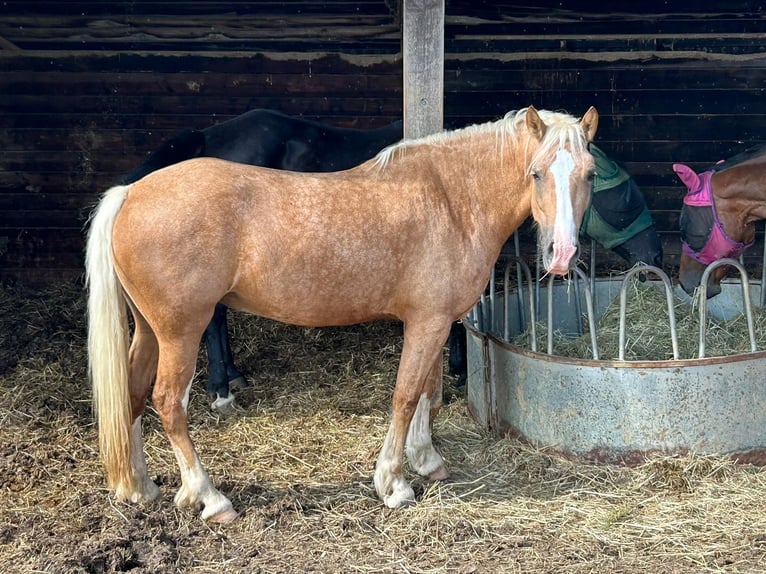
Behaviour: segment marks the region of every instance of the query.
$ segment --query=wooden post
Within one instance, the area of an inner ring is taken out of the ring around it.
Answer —
[[[445,0],[403,0],[403,50],[404,138],[417,138],[441,131],[443,127],[443,89]]]

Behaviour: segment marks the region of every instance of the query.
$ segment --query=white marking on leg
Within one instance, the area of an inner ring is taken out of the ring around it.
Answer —
[[[193,382],[193,375],[187,386],[184,396],[182,400],[182,406],[186,414],[188,411],[188,407],[191,387]]]
[[[377,494],[390,509],[413,503],[415,498],[413,489],[401,474],[395,475],[392,470],[396,462],[393,455],[394,426],[392,421],[377,460],[374,478],[374,482]]]
[[[144,447],[144,443],[142,435],[142,417],[138,416],[133,422],[130,433],[130,458],[132,471],[134,478],[133,482],[136,486],[137,490],[129,493],[117,493],[118,498],[136,503],[143,501],[152,501],[158,498],[160,494],[159,487],[149,478],[145,456]]]
[[[232,518],[236,516],[230,501],[216,489],[195,453],[193,464],[189,467],[181,450],[174,445],[172,446],[178,462],[181,474],[182,484],[174,499],[175,504],[180,507],[203,508],[202,518],[207,519],[218,515],[233,514]]]
[[[432,443],[430,427],[430,414],[431,400],[423,392],[409,427],[406,444],[407,457],[414,470],[422,476],[429,476],[443,467],[444,463],[442,458],[435,449]]]
[[[222,521],[229,521],[236,517],[236,513],[233,509],[231,502],[214,487],[207,473],[204,469],[196,453],[192,452],[194,458],[191,467],[187,462],[183,452],[170,440],[181,472],[182,484],[173,501],[180,507],[203,508],[202,519],[216,518]],[[193,382],[193,376],[186,389],[182,402],[182,406],[186,414],[188,407],[190,390]]]
[[[211,410],[224,414],[229,414],[234,412],[234,402],[235,398],[231,391],[227,397],[222,397],[218,394],[216,394],[216,398],[211,404]]]

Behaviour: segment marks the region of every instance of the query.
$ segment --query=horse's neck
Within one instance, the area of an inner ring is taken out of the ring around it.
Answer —
[[[451,234],[452,239],[470,259],[481,277],[496,261],[506,241],[531,213],[531,202],[524,185],[526,163],[523,157],[514,158],[509,152],[512,142],[505,142],[505,160],[501,156],[501,150],[493,134],[481,141],[476,141],[472,144],[445,142],[410,146],[398,151],[389,164],[377,173],[396,189],[400,201],[412,202],[413,206],[430,205],[421,215]],[[377,170],[374,160],[367,165]],[[433,221],[434,217],[441,218],[439,222]]]
[[[429,161],[440,176],[440,182],[444,187],[445,193],[455,212],[464,217],[467,226],[486,236],[483,241],[496,241],[500,247],[531,213],[531,203],[524,184],[526,168],[524,153],[525,146],[509,139],[501,146],[497,135],[490,133],[445,146],[443,152],[430,155]]]
[[[739,218],[747,225],[759,220],[766,220],[766,154],[713,175],[715,193],[728,201],[732,202],[733,208]]]

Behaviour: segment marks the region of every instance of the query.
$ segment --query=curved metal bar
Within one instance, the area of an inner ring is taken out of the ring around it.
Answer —
[[[521,255],[519,234],[517,229],[513,234],[514,242],[514,254],[517,259],[516,272],[518,309],[520,317],[520,329],[522,332],[526,330],[526,318],[524,312],[523,297],[522,293],[523,277],[522,268],[519,262],[523,264],[526,274],[527,280],[530,285],[531,290],[531,278],[528,265],[522,260]],[[534,322],[533,310],[530,316]],[[505,284],[509,283],[506,278]],[[506,341],[508,340],[506,336]]]
[[[668,308],[668,313],[671,332],[671,339],[674,359],[678,361],[679,355],[672,287],[670,280],[666,273],[657,267],[648,265],[641,265],[632,268],[628,271],[623,279],[620,292],[619,346],[618,355],[618,360],[624,360],[625,351],[627,287],[630,279],[635,275],[639,273],[653,273],[661,279],[664,285],[665,289]]]
[[[589,285],[588,276],[580,268],[574,268],[577,275],[585,284],[586,311],[588,316],[589,328],[591,338],[592,350],[592,357],[595,361],[599,359],[598,344],[597,342],[594,306],[593,293]],[[582,332],[582,327],[580,323],[580,329]]]
[[[491,323],[491,318],[487,316],[489,315],[488,309],[487,298],[486,294],[482,294],[480,298],[479,303],[480,308],[478,316],[478,330],[484,333],[488,333],[487,325]]]
[[[541,256],[537,248],[535,258],[535,284],[536,306],[535,321],[539,320],[541,312],[540,307],[541,298],[540,295],[540,283],[542,278],[540,273],[541,261]]]
[[[760,288],[760,307],[763,308],[766,304],[766,243],[763,248],[762,259],[762,270]]]
[[[580,292],[580,282],[575,279],[573,284],[574,288],[574,293],[575,297],[574,301],[575,309],[575,313],[578,318],[582,317],[581,293]],[[582,324],[579,320],[577,323],[577,334],[582,336],[583,332]],[[587,286],[588,279],[586,275],[585,276],[583,271],[582,274],[578,272],[578,276],[585,281]],[[581,270],[575,267],[575,271],[580,272]]]
[[[476,318],[477,316],[477,310],[478,302],[467,312],[466,318],[470,324],[474,327],[478,329],[478,323]]]
[[[588,315],[593,357],[596,360],[598,360],[598,349],[596,333],[595,316],[592,294],[589,285],[588,276],[580,268],[575,268],[574,271],[577,276],[574,280],[576,285],[578,285],[577,278],[581,279],[584,283],[586,300],[586,308]],[[553,352],[553,284],[554,276],[550,275],[548,282],[547,303],[548,330],[547,345],[547,353],[552,356]],[[582,335],[582,325],[579,323],[579,331]],[[574,296],[579,297],[579,292]],[[578,309],[581,308],[578,301]],[[581,316],[578,310],[578,318]]]
[[[553,287],[554,275],[550,274],[547,289],[547,353],[552,356],[553,353]]]
[[[596,269],[596,243],[595,239],[591,239],[590,265],[590,285],[591,293],[595,295],[596,289],[595,290],[596,279],[595,271]]]
[[[529,305],[529,316],[533,318],[535,313],[534,289],[534,285],[529,267],[520,257],[514,257],[518,275],[524,272],[527,282]],[[504,314],[503,337],[506,342],[510,342],[510,330],[508,318],[509,316],[509,279],[511,263],[507,263],[504,274]],[[523,284],[520,283],[517,287],[517,301],[519,302],[520,324],[520,332],[526,331],[525,322],[525,315],[523,311]],[[531,350],[537,352],[536,329],[536,322],[534,319],[530,321]]]
[[[700,284],[700,317],[699,340],[699,349],[698,358],[705,358],[705,345],[707,310],[707,286],[709,277],[712,271],[719,267],[726,265],[734,267],[739,271],[743,295],[743,311],[746,317],[750,341],[751,352],[757,352],[757,347],[755,337],[748,275],[742,263],[732,258],[724,258],[713,262],[707,266],[701,277]],[[761,288],[762,292],[764,287],[762,282]]]
[[[489,301],[489,314],[490,318],[489,330],[495,332],[494,319],[496,317],[495,306],[495,293],[496,287],[495,270],[494,265],[490,276],[488,289],[489,293],[488,295]]]

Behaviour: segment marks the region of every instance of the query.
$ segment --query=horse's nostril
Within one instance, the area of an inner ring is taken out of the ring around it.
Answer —
[[[554,254],[554,248],[553,243],[549,243],[546,250],[546,254],[548,258],[553,258]]]

